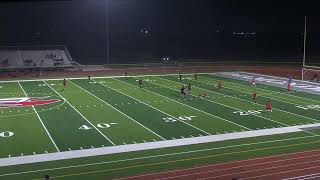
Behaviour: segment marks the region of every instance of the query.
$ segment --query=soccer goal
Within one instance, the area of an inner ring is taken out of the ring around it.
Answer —
[[[320,81],[320,54],[318,54],[318,50],[320,39],[320,38],[317,27],[312,25],[316,23],[317,23],[317,19],[313,17],[313,18],[309,17],[305,17],[304,28],[304,42],[303,51],[304,51],[303,55],[302,76],[302,80],[305,81],[310,81],[319,83]]]

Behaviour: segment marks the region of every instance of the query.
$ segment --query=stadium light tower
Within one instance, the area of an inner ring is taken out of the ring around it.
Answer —
[[[110,64],[110,50],[109,46],[110,42],[108,41],[110,41],[109,36],[109,0],[106,0],[106,42],[107,48],[106,46],[107,56],[107,64]]]
[[[306,54],[306,45],[307,31],[307,16],[305,16],[305,21],[304,25],[305,23],[304,30],[304,46],[303,61],[303,68],[305,66]]]

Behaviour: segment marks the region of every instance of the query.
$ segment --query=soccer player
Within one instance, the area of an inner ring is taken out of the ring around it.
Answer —
[[[288,82],[287,91],[289,93],[291,93],[291,89],[292,87],[291,86],[291,82]]]
[[[139,80],[139,84],[140,90],[142,87],[143,82],[141,78]]]
[[[252,80],[252,87],[256,87],[256,79],[254,77]]]
[[[88,76],[88,80],[90,81],[91,80],[91,76],[89,74]]]
[[[185,87],[183,85],[181,88],[181,96],[185,97]]]
[[[222,87],[222,81],[219,80],[217,83],[216,87],[219,92]]]
[[[252,95],[253,102],[256,103],[257,98],[257,94],[255,90],[254,91]]]
[[[197,73],[194,74],[194,79],[197,80]]]
[[[127,78],[127,74],[128,75],[126,71],[125,73],[125,78]]]
[[[189,83],[187,87],[188,93],[189,94],[191,94],[191,84]]]
[[[67,82],[65,78],[63,81],[64,90],[65,90]]]
[[[180,72],[179,76],[179,80],[182,81],[182,76]]]
[[[266,103],[265,107],[266,109],[266,111],[268,111],[272,112],[272,106],[270,100],[269,99]]]

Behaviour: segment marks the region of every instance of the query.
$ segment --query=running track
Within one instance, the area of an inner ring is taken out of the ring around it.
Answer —
[[[265,157],[219,164],[191,168],[172,171],[127,177],[118,179],[119,180],[135,180],[139,179],[148,180],[154,179],[163,180],[192,180],[196,179],[201,180],[209,179],[230,180],[233,178],[244,179],[257,179],[270,180],[285,179],[289,180],[314,179],[320,179],[320,150],[315,150],[311,151],[307,151],[296,153],[281,155]]]

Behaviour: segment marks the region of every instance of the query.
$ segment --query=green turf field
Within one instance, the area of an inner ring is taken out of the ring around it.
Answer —
[[[197,80],[191,75],[184,75],[180,82],[178,75],[131,77],[111,77],[91,79],[68,79],[65,89],[62,80],[43,80],[0,82],[0,89],[0,123],[0,159],[58,152],[81,150],[132,144],[138,144],[233,133],[320,123],[320,109],[303,109],[296,106],[320,105],[320,96],[301,92],[286,93],[285,89],[259,84],[254,88],[248,82],[206,74],[199,74]],[[320,148],[320,131],[316,129],[275,135],[228,140],[216,142],[133,152],[80,158],[13,166],[0,167],[0,179],[41,179],[44,174],[49,174],[56,179],[106,179],[152,172],[156,172],[201,165],[300,151]],[[55,101],[46,104],[30,106],[9,105],[13,99],[17,103],[16,97],[22,99],[27,97]],[[185,97],[181,96],[180,91],[181,86],[191,84],[193,92]],[[272,101],[273,111],[268,113],[264,109],[264,104],[268,99]],[[253,104],[251,95],[254,89],[258,92],[258,102]],[[224,86],[220,89],[216,88],[217,81],[222,81]],[[201,99],[198,95],[206,91],[207,97]],[[144,83],[140,89],[138,82],[141,77]],[[6,105],[1,105],[5,101]]]

